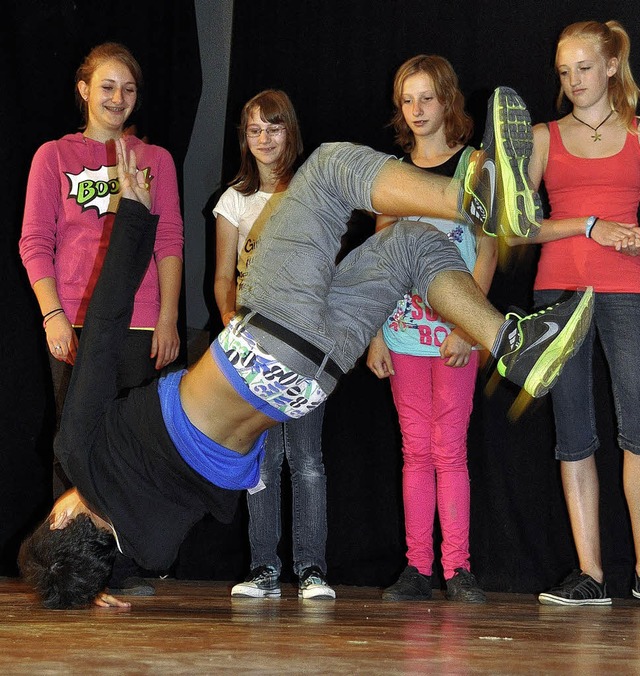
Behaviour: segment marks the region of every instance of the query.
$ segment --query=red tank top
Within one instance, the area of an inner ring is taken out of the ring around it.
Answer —
[[[569,153],[564,147],[557,122],[549,122],[550,140],[547,167],[543,177],[551,208],[551,219],[557,219],[596,216],[604,219],[625,223],[636,223],[638,206],[640,199],[640,146],[637,136],[629,133],[621,151],[613,156],[602,158],[580,158]],[[629,257],[581,235],[543,244],[534,289],[573,289],[593,286],[596,292],[640,293],[640,257]]]

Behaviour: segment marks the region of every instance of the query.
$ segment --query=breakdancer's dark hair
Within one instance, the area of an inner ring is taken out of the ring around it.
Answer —
[[[18,558],[20,571],[25,581],[34,588],[46,609],[65,609],[82,608],[90,605],[98,594],[105,589],[111,572],[116,551],[115,537],[106,530],[96,527],[87,514],[79,514],[63,529],[51,529],[49,517],[22,543]]]

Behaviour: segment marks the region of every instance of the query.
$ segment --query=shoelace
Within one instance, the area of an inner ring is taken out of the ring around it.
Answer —
[[[520,342],[516,340],[519,336],[518,326],[520,321],[524,319],[532,319],[536,317],[541,316],[552,310],[556,306],[552,305],[527,315],[521,310],[519,311],[523,314],[519,314],[515,311],[509,312],[505,315],[505,319],[516,321],[516,326],[513,331],[508,334],[510,346],[511,349],[519,346]]]
[[[539,310],[534,313],[527,315],[521,310],[519,311],[523,314],[518,314],[517,312],[513,311],[506,314],[505,317],[507,319],[513,319],[519,321],[526,318],[529,319],[542,315],[553,309],[556,305],[551,305]]]
[[[325,585],[324,581],[320,578],[314,575],[312,575],[308,577],[303,581],[303,584],[309,585],[313,584],[320,585]]]

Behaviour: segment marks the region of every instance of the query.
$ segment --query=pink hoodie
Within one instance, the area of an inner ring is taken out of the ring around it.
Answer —
[[[77,133],[43,144],[34,155],[28,181],[20,251],[31,284],[45,277],[55,277],[61,303],[69,320],[74,326],[82,326],[88,303],[102,266],[120,196],[115,167],[115,144],[94,141]],[[152,202],[151,212],[160,216],[153,257],[135,299],[131,328],[155,328],[159,316],[160,298],[157,263],[168,255],[182,258],[183,228],[174,162],[166,149],[145,143],[130,135],[126,144],[135,150],[138,167],[148,172]]]

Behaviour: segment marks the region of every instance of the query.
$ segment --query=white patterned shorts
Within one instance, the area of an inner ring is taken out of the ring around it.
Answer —
[[[234,318],[220,334],[217,339],[229,362],[254,395],[288,417],[295,419],[302,417],[326,400],[327,396],[315,379],[295,373],[264,350],[246,328],[240,326],[238,320]]]

